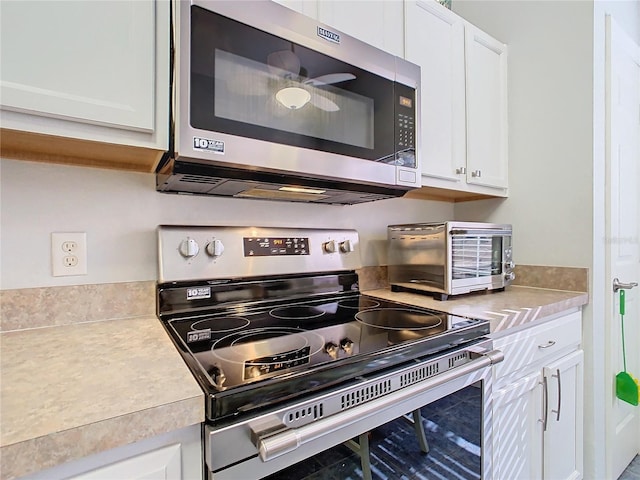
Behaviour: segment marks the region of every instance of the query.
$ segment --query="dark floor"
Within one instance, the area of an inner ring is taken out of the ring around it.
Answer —
[[[640,480],[640,456],[636,455],[634,459],[621,475],[618,480]]]
[[[480,452],[481,394],[480,389],[471,386],[421,409],[430,450],[428,454],[422,454],[412,425],[400,419],[373,430],[370,435],[371,467],[373,479],[404,479],[473,480],[480,479]],[[362,478],[362,470],[359,456],[344,445],[340,445],[268,477],[269,480],[353,480]]]

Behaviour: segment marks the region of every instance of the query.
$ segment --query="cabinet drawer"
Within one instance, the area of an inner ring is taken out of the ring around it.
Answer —
[[[494,340],[494,347],[504,352],[504,361],[496,365],[494,370],[495,378],[500,378],[506,375],[523,369],[530,365],[533,365],[553,359],[558,353],[570,351],[572,347],[577,347],[581,342],[581,312],[576,312],[543,324]]]

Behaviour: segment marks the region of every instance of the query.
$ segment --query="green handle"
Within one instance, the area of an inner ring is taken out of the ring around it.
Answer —
[[[622,342],[623,364],[624,372],[626,372],[626,362],[625,339],[624,326],[625,304],[625,290],[621,288],[619,295],[620,310],[621,320],[621,330]]]

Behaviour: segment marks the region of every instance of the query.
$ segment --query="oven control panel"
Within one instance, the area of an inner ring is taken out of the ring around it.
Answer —
[[[244,367],[243,380],[252,380],[282,370],[310,363],[310,345],[300,349],[275,355],[267,356],[250,360],[244,362]]]
[[[244,253],[245,257],[260,256],[303,255],[309,255],[309,238],[303,237],[250,237],[243,239],[244,243]]]
[[[297,228],[247,227],[190,226],[162,225],[158,227],[158,250],[159,282],[225,279],[254,276],[274,276],[292,274],[354,270],[361,268],[358,232],[351,229],[319,229]]]

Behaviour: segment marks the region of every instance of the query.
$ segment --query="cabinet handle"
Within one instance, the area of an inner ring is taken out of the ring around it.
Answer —
[[[479,178],[481,177],[481,170],[476,170],[471,173],[472,177]]]
[[[546,344],[542,345],[538,345],[539,350],[540,349],[544,349],[549,348],[556,344],[556,342],[552,340],[549,340]]]
[[[548,415],[548,384],[546,375],[543,379],[543,419],[542,424],[543,422],[543,431],[547,431]]]
[[[466,174],[466,167],[458,167],[460,168],[456,168],[456,174],[460,175],[462,174]]]
[[[560,422],[561,400],[561,374],[559,369],[557,369],[555,374],[551,375],[557,379],[558,387],[558,395],[557,410],[552,410],[552,413],[556,413],[557,415],[556,421]]]

